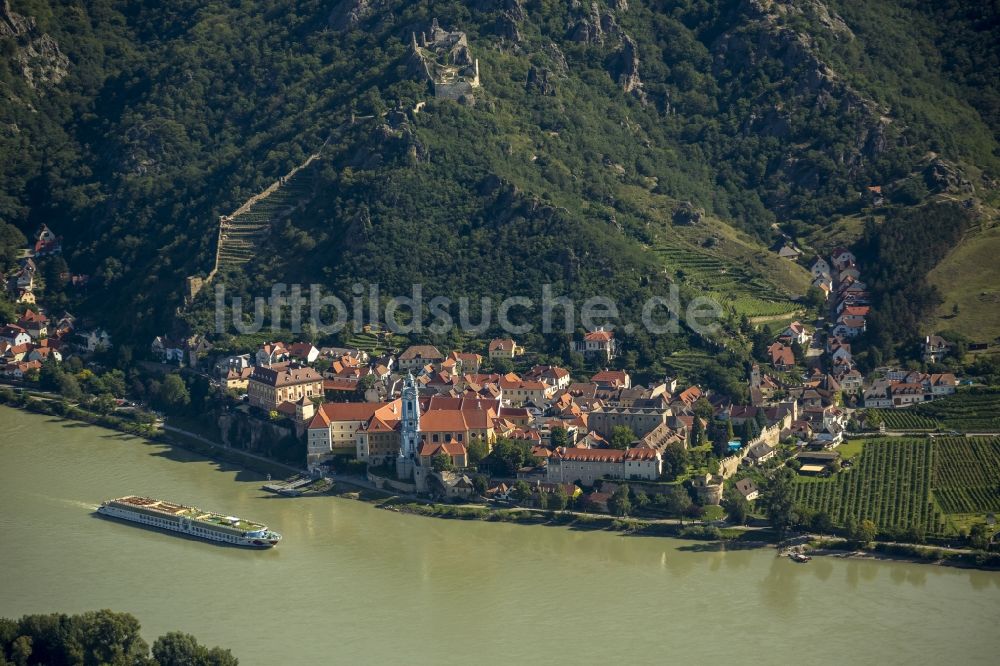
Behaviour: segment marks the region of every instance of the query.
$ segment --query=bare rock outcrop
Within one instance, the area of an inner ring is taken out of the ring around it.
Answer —
[[[847,146],[817,146],[833,161],[856,173],[887,150],[900,130],[894,124],[889,110],[854,87],[823,60],[812,36],[796,29],[790,19],[803,16],[838,39],[849,40],[855,37],[844,21],[820,0],[743,0],[735,11],[732,29],[721,34],[712,45],[715,73],[757,71],[767,63],[779,63],[784,77],[778,84],[786,104],[751,109],[740,125],[744,133],[796,140],[798,145],[810,141],[794,112],[797,107],[837,115],[842,123],[850,125],[853,137]],[[816,185],[821,178],[812,160],[804,160],[794,151],[785,157],[782,168],[791,181],[801,185]]]
[[[41,84],[49,83],[57,84],[68,75],[69,58],[62,53],[58,44],[52,37],[38,28],[35,19],[15,13],[11,8],[8,0],[1,0],[0,5],[0,37],[12,38],[16,46],[13,58],[29,86],[35,88]]]
[[[332,28],[339,30],[347,30],[356,28],[363,22],[374,15],[378,11],[388,6],[388,0],[340,0],[335,6],[331,12],[328,20]]]
[[[528,71],[525,87],[526,91],[542,95],[550,96],[556,94],[555,77],[551,70],[543,67],[539,68],[531,66]]]
[[[615,68],[618,82],[624,92],[634,94],[642,100],[646,100],[645,93],[642,88],[643,84],[639,74],[639,63],[638,48],[634,40],[628,35],[623,33],[622,47],[616,57],[617,64]]]

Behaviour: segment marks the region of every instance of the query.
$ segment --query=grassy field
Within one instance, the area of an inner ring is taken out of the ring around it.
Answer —
[[[829,225],[812,230],[802,239],[804,244],[820,253],[827,254],[838,246],[850,246],[860,238],[863,232],[865,215],[859,214],[840,218]],[[876,220],[881,221],[880,216],[876,216]]]
[[[873,520],[880,529],[899,530],[916,527],[931,535],[951,535],[975,522],[982,522],[989,512],[1000,512],[1000,438],[939,437],[914,439],[890,438],[851,441],[840,449],[844,457],[849,458],[861,449],[854,468],[843,471],[828,479],[801,479],[795,485],[795,501],[814,510],[827,512],[835,523],[842,525],[850,518]]]
[[[993,226],[973,229],[928,275],[928,280],[939,289],[944,300],[933,319],[926,326],[926,332],[949,329],[957,331],[978,342],[989,342],[1000,336],[1000,260],[1000,225],[994,222]],[[960,308],[958,314],[953,316],[953,307],[957,304]]]

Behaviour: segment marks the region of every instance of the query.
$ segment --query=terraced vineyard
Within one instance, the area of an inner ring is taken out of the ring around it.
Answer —
[[[935,438],[934,443],[936,452],[934,463],[932,486],[935,497],[944,512],[954,514],[983,514],[989,512],[1000,512],[1000,438]]]
[[[395,335],[388,339],[379,336],[374,333],[360,333],[349,338],[346,342],[346,347],[359,349],[367,352],[370,354],[377,354],[390,348],[399,348],[405,346],[406,342],[406,338]]]
[[[711,359],[710,354],[704,352],[687,351],[675,353],[665,359],[665,365],[673,372],[686,379],[694,368],[704,364]]]
[[[309,166],[317,156],[313,155],[305,163],[271,185],[264,191],[249,200],[230,216],[223,216],[220,220],[216,269],[238,266],[246,263],[254,257],[256,251],[268,236],[274,223],[289,214],[311,197],[313,192],[315,171]]]
[[[852,517],[857,520],[870,519],[881,529],[905,529],[911,527],[923,528],[928,534],[942,533],[944,526],[944,518],[935,506],[932,491],[932,474],[934,463],[934,444],[932,440],[887,439],[867,442],[854,468],[840,473],[828,480],[795,483],[795,502],[815,510],[826,512],[836,524],[843,525]]]
[[[677,236],[664,238],[654,250],[663,258],[665,265],[687,284],[703,291],[709,296],[717,299],[738,314],[750,317],[759,316],[776,316],[794,312],[800,306],[789,300],[781,297],[781,290],[748,267],[706,250],[699,249]]]
[[[1000,432],[1000,389],[981,392],[964,391],[955,395],[915,406],[912,411],[923,417],[935,419],[941,423],[944,428],[967,432]]]

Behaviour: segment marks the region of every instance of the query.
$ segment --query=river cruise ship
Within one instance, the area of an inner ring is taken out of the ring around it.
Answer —
[[[233,516],[226,516],[192,507],[140,496],[127,496],[103,502],[97,510],[99,514],[142,524],[207,540],[254,548],[269,548],[278,544],[282,536],[263,525]]]

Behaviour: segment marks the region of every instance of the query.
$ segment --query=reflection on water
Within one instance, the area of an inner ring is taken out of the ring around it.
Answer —
[[[726,551],[710,544],[549,527],[442,520],[403,515],[336,498],[277,498],[261,493],[259,476],[179,450],[0,407],[0,457],[0,557],[5,575],[0,615],[110,607],[135,612],[150,638],[173,629],[194,633],[205,642],[232,647],[244,664],[341,662],[468,663],[470,654],[520,663],[663,663],[668,648],[670,661],[704,662],[710,652],[714,658],[779,664],[802,659],[801,645],[828,645],[837,636],[837,649],[811,652],[809,662],[990,663],[1000,644],[993,628],[1000,603],[1000,574],[822,557],[803,565],[776,557],[772,549]],[[91,519],[93,508],[107,498],[132,493],[150,494],[266,522],[285,535],[281,546],[264,552],[218,547],[118,522]]]

